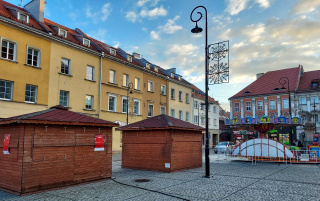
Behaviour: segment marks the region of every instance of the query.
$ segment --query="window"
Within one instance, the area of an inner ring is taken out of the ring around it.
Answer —
[[[240,107],[240,104],[239,103],[235,103],[234,106],[234,110],[235,112],[239,112],[240,110],[239,111]]]
[[[166,86],[165,85],[161,85],[161,95],[166,95]]]
[[[179,101],[182,101],[182,91],[179,91]]]
[[[40,51],[36,49],[29,47],[27,47],[27,59],[26,64],[37,67],[41,66],[40,65]]]
[[[88,66],[87,67],[86,79],[89,80],[94,81],[94,67]]]
[[[300,97],[300,103],[301,105],[305,105],[306,103],[306,97]]]
[[[62,58],[61,61],[61,73],[64,74],[69,75],[70,73],[70,60],[65,58]]]
[[[213,106],[213,112],[216,113],[217,113],[217,111],[216,106]]]
[[[171,114],[170,112],[171,117],[175,117],[175,110],[173,109],[171,109]]]
[[[197,125],[198,121],[198,116],[196,115],[194,115],[194,123],[196,123]]]
[[[10,41],[4,40],[2,40],[1,57],[5,59],[11,60],[12,61],[16,61],[16,43]]]
[[[127,61],[132,62],[132,56],[128,55],[127,56]]]
[[[0,99],[5,100],[12,100],[12,94],[13,86],[13,82],[10,81],[0,80]]]
[[[60,99],[59,104],[65,107],[68,107],[69,106],[68,101],[69,103],[69,92],[67,91],[60,90]]]
[[[112,48],[110,48],[110,54],[116,56],[116,50]]]
[[[189,103],[189,95],[190,94],[186,93],[186,103]]]
[[[18,15],[18,20],[20,20],[24,22],[29,23],[29,16],[23,13],[19,12],[17,13]]]
[[[217,119],[213,119],[215,120],[213,122],[215,127],[217,124]]]
[[[128,105],[128,98],[126,97],[122,97],[122,113],[127,113]]]
[[[171,77],[174,78],[174,73],[171,73]]]
[[[37,86],[29,85],[27,83],[26,87],[25,96],[25,102],[32,103],[36,103],[37,93]]]
[[[171,88],[171,99],[175,99],[175,89],[173,88]]]
[[[246,107],[246,111],[251,111],[251,102],[246,102],[245,105]]]
[[[109,104],[108,102],[109,106],[108,110],[112,112],[116,112],[116,96],[114,95],[109,94]]]
[[[316,87],[314,88],[318,87],[318,82],[312,82],[312,87]]]
[[[153,105],[150,105],[149,103],[148,108],[148,117],[153,117]]]
[[[88,46],[86,47],[90,47],[90,40],[89,40],[85,38],[83,38],[83,45]]]
[[[110,70],[109,74],[110,78],[109,76],[109,82],[112,83],[116,84],[116,71],[112,70]]]
[[[148,81],[148,91],[150,92],[154,92],[154,83],[152,81]]]
[[[201,124],[204,125],[205,123],[205,117],[201,117]]]
[[[93,108],[93,96],[89,95],[86,95],[86,102],[85,109],[92,110]]]
[[[198,109],[199,105],[198,101],[195,101],[194,104],[194,108],[197,109]]]
[[[63,29],[59,28],[59,30],[58,35],[63,37],[66,38],[67,38],[67,31]]]
[[[311,104],[315,104],[313,103],[317,104],[318,102],[318,97],[316,96],[311,96]]]
[[[208,107],[208,111],[210,111],[211,105],[209,103]]]
[[[186,112],[186,122],[189,122],[189,112]]]
[[[134,89],[139,90],[140,90],[140,78],[135,78],[135,84]]]
[[[150,63],[146,63],[146,68],[149,69],[150,69]]]
[[[160,114],[166,114],[166,108],[164,107],[160,107]]]
[[[282,99],[283,109],[288,109],[289,107],[289,103],[288,99]]]
[[[155,66],[154,69],[157,73],[158,72],[158,68],[159,67]]]
[[[205,103],[200,103],[200,108],[201,110],[205,110]]]
[[[182,120],[183,120],[183,113],[180,109],[179,111],[179,119]]]
[[[136,115],[140,115],[140,100],[134,99],[134,114]]]
[[[123,86],[124,86],[128,87],[129,81],[129,75],[125,74],[123,74]]]
[[[257,110],[263,110],[263,101],[257,101]]]
[[[276,108],[276,101],[274,100],[270,100],[269,105],[269,109],[271,110],[275,110]]]

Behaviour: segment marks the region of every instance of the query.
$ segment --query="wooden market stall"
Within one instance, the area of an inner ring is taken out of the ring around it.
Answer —
[[[118,124],[73,112],[61,106],[56,106],[46,110],[4,119],[0,120],[0,178],[0,188],[20,195],[63,186],[77,184],[83,182],[110,178],[112,171],[112,127],[118,126]]]
[[[122,168],[126,168],[146,170],[152,170],[164,172],[171,172],[181,170],[202,167],[202,132],[204,128],[195,125],[166,115],[160,115],[155,117],[144,120],[118,128],[116,129],[122,131]]]

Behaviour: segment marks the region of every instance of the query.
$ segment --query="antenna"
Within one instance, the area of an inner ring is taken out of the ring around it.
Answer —
[[[19,7],[22,7],[23,1],[24,0],[21,0],[21,4],[20,2]]]

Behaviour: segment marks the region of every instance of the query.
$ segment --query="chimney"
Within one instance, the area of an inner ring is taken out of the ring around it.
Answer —
[[[33,0],[26,5],[24,7],[28,12],[40,22],[44,22],[44,14],[45,0]]]
[[[256,75],[256,79],[258,79],[263,75],[265,74],[263,73],[259,73],[257,74]]]

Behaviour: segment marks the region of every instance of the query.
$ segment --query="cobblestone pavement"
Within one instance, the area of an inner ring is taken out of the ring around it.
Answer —
[[[320,167],[316,164],[292,164],[257,162],[255,166],[251,162],[245,161],[232,161],[226,158],[222,155],[210,154],[210,170],[211,178],[203,178],[205,171],[205,167],[194,169],[171,173],[166,173],[126,169],[121,168],[121,154],[113,154],[113,179],[55,190],[24,196],[19,196],[0,191],[0,200],[12,201],[39,200],[110,200],[114,201],[119,200],[187,200],[258,200],[320,200]],[[141,183],[134,182],[137,179],[149,179],[149,182]]]

